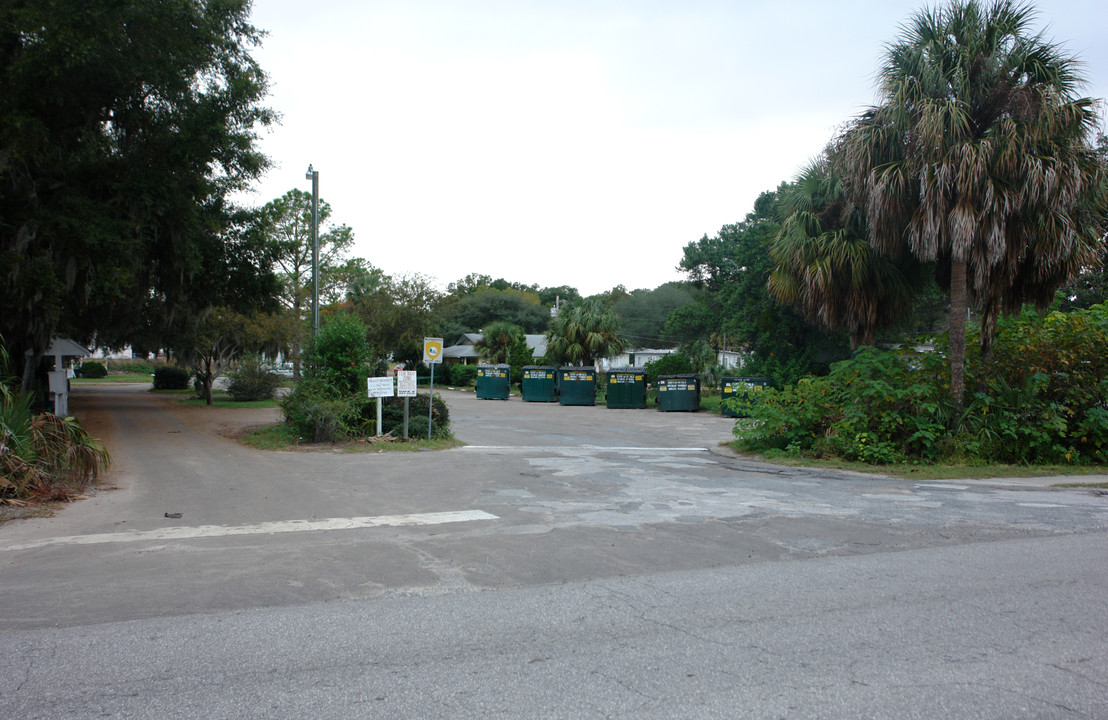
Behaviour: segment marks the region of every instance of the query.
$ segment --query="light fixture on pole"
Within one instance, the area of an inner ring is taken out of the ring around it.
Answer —
[[[313,170],[311,163],[306,174],[306,179],[312,180],[312,265],[313,269],[312,296],[313,336],[318,334],[319,326],[319,251],[318,228],[319,186],[319,172]]]

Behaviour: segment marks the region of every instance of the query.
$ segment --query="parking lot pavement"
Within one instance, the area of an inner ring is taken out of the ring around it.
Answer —
[[[580,446],[651,448],[703,448],[714,450],[733,439],[734,420],[710,412],[660,412],[654,407],[643,409],[612,409],[602,406],[563,406],[557,403],[523,402],[517,395],[506,401],[480,400],[471,392],[445,390],[442,394],[450,409],[452,427],[456,438],[470,445],[497,447],[502,446],[569,447]]]
[[[1108,527],[1108,498],[1094,491],[998,483],[928,482],[756,463],[720,449],[730,437],[731,421],[708,413],[679,413],[480,400],[469,393],[446,391],[456,436],[468,445],[448,451],[411,453],[265,452],[245,447],[230,437],[243,422],[275,421],[277,413],[184,407],[167,398],[117,387],[75,392],[93,426],[107,438],[116,463],[109,489],[66,508],[55,516],[0,526],[0,599],[29,610],[5,621],[16,625],[63,624],[405,593],[459,592],[833,556],[846,556],[997,540],[1102,531]]]

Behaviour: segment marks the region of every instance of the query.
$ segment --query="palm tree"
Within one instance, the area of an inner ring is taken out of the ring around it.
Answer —
[[[905,27],[899,39],[888,48],[879,76],[881,102],[857,119],[844,135],[848,183],[866,209],[871,242],[878,251],[891,253],[905,242],[920,261],[938,261],[940,282],[949,282],[951,379],[954,404],[961,409],[964,389],[965,330],[968,308],[975,307],[982,315],[982,348],[989,352],[997,313],[1017,311],[1026,301],[1048,304],[1056,288],[1068,282],[1102,243],[1104,195],[1092,137],[1097,120],[1093,101],[1075,94],[1083,82],[1076,60],[1029,30],[1035,15],[1032,7],[1003,0],[985,6],[975,0],[956,0],[947,7],[919,11]]]
[[[557,317],[552,320],[548,335],[548,354],[561,361],[576,365],[591,365],[598,359],[623,350],[626,344],[620,334],[620,324],[617,316],[611,308],[606,307],[601,298],[589,298],[563,309]]]
[[[513,344],[526,339],[523,329],[516,325],[505,321],[495,321],[488,324],[483,330],[482,337],[474,343],[474,347],[483,355],[495,363],[507,363]]]
[[[870,244],[864,212],[846,197],[840,177],[832,171],[832,151],[828,150],[809,165],[783,194],[782,203],[784,218],[779,232],[770,245],[770,254],[775,263],[767,284],[769,291],[783,303],[793,306],[810,322],[831,330],[848,330],[852,347],[874,344],[877,331],[892,326],[910,310],[912,300],[923,278],[923,266],[906,252],[895,258],[875,252]]]

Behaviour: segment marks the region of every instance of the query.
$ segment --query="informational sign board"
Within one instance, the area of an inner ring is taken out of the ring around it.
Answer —
[[[399,371],[397,374],[397,397],[417,397],[417,371]]]
[[[437,364],[442,362],[443,341],[442,338],[425,338],[424,343],[424,351],[423,362],[426,364]]]
[[[392,397],[394,394],[394,378],[390,377],[372,377],[367,379],[368,397],[374,398],[387,397]]]

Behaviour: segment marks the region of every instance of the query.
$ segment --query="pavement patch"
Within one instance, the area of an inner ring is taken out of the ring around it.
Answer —
[[[557,446],[504,446],[482,445],[469,445],[461,447],[462,450],[473,451],[520,452],[525,453],[542,452],[579,454],[584,451],[591,452],[597,451],[627,453],[707,453],[711,451],[707,448],[701,447],[615,447],[591,445]]]

